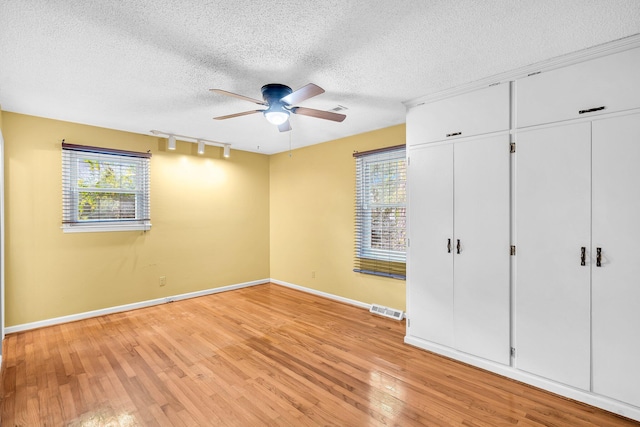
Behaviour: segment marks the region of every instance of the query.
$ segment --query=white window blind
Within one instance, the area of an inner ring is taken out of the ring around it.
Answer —
[[[406,162],[405,145],[354,154],[356,162],[356,202],[354,271],[402,279],[406,278]]]
[[[150,195],[149,166],[151,154],[76,145],[63,142],[62,146],[63,216],[63,230],[67,232],[145,230],[150,229]]]

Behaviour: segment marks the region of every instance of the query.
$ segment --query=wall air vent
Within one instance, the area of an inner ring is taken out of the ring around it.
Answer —
[[[338,112],[341,111],[348,110],[348,108],[344,106],[340,105],[339,105],[334,108],[328,111]]]
[[[403,311],[393,309],[376,304],[372,304],[369,312],[376,314],[391,318],[397,320],[402,320],[403,316]]]

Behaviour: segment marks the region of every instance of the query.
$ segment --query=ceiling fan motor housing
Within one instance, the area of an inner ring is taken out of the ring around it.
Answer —
[[[277,103],[284,97],[292,93],[292,89],[288,86],[280,84],[267,84],[262,87],[261,90],[264,99],[268,104]]]

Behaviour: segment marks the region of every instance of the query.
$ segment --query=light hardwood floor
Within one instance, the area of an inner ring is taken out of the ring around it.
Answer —
[[[263,285],[11,335],[4,340],[1,426],[131,426],[144,425],[209,426],[292,426],[323,425],[342,426],[415,425],[438,426],[626,426],[640,424],[403,344],[404,323],[372,315],[367,311],[272,284]]]

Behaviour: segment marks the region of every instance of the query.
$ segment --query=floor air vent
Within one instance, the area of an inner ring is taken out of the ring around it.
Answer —
[[[402,320],[403,316],[403,311],[393,309],[382,306],[376,304],[372,304],[370,310],[371,313],[377,314],[397,320]]]

